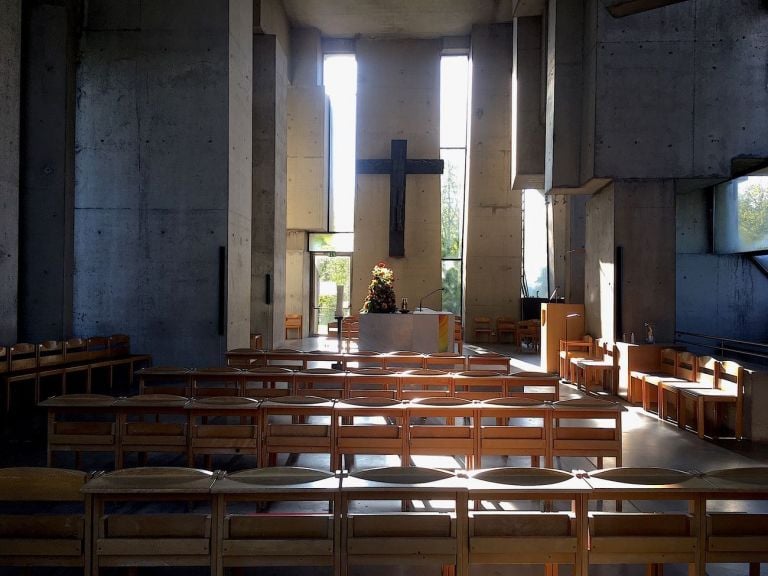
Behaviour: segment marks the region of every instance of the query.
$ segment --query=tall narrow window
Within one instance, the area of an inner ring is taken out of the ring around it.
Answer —
[[[530,189],[524,189],[523,196],[523,279],[521,284],[523,297],[546,297],[548,293],[547,240],[547,209],[544,195],[542,190]]]
[[[441,242],[442,256],[443,308],[451,311],[458,315],[462,314],[463,242],[467,148],[467,116],[469,85],[469,58],[465,55],[459,56],[444,56],[441,60],[441,108],[440,112],[441,124],[440,130],[441,156],[445,163],[445,169],[441,179]]]
[[[351,54],[335,54],[326,56],[324,60],[324,80],[325,90],[330,102],[330,149],[329,232],[353,232],[354,224],[355,154],[357,65],[355,56]]]

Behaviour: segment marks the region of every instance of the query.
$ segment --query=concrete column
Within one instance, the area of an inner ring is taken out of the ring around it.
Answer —
[[[228,349],[249,346],[251,323],[250,313],[251,293],[251,252],[253,176],[252,165],[253,139],[252,134],[253,126],[250,120],[252,116],[253,76],[253,0],[229,0],[229,11],[228,132],[229,136],[228,185],[227,284],[227,334],[226,345]]]
[[[465,333],[468,340],[473,339],[472,318],[478,316],[518,316],[520,311],[522,202],[520,190],[513,190],[511,183],[511,80],[513,49],[513,25],[475,26],[472,35],[472,79],[469,192],[467,205],[465,247]]]
[[[19,151],[21,20],[21,0],[0,0],[0,67],[0,142],[0,344],[11,344],[17,341],[18,270],[19,264]]]
[[[546,134],[545,125],[545,100],[546,78],[542,64],[543,60],[543,19],[538,16],[516,18],[514,22],[512,136],[512,189],[521,190],[528,188],[543,189],[544,185],[545,147]]]
[[[22,124],[23,144],[21,152],[22,177],[21,204],[21,256],[19,336],[23,341],[37,341],[68,338],[72,334],[73,262],[74,238],[73,224],[74,190],[74,160],[75,74],[80,10],[72,3],[28,2],[23,16],[25,35],[22,78],[25,96]]]
[[[276,35],[255,33],[253,40],[254,57],[253,94],[253,184],[251,332],[263,334],[265,347],[273,347],[282,343],[286,293],[286,207],[287,121],[286,108],[288,77],[287,57]]]
[[[357,44],[358,80],[357,105],[357,159],[375,159],[390,158],[391,139],[406,139],[408,158],[439,159],[439,71],[441,42],[434,40],[384,40],[360,39]],[[361,308],[370,282],[370,272],[379,261],[386,261],[395,273],[395,292],[399,302],[402,297],[408,298],[411,307],[415,307],[420,297],[441,286],[440,205],[440,177],[436,175],[410,175],[406,176],[405,258],[389,258],[389,197],[390,183],[388,175],[358,175],[355,208],[356,243],[352,264],[352,285],[351,306],[353,313]],[[438,307],[441,301],[436,297],[430,301],[430,307]]]

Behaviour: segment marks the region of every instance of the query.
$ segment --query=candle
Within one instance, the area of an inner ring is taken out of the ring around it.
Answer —
[[[344,285],[337,285],[337,295],[336,306],[335,317],[343,317],[343,309],[344,289]]]

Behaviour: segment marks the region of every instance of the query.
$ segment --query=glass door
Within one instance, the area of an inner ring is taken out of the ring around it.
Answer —
[[[312,253],[312,306],[311,331],[312,335],[327,335],[330,322],[334,322],[337,309],[338,296],[341,295],[341,306],[344,316],[350,316],[349,302],[351,281],[351,255],[340,255],[333,253]]]

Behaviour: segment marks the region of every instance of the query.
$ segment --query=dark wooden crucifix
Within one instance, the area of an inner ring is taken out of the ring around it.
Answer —
[[[391,140],[391,159],[357,160],[356,167],[357,174],[390,174],[390,184],[389,255],[393,257],[401,257],[405,256],[404,243],[406,184],[406,174],[442,174],[444,169],[444,161],[440,159],[407,159],[407,140]]]

